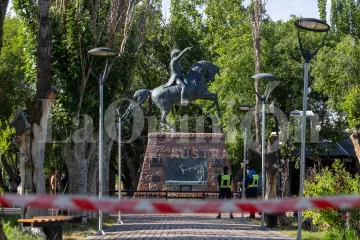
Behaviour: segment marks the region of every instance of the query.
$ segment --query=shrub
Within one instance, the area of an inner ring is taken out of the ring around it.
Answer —
[[[326,167],[311,180],[306,180],[304,184],[304,197],[316,197],[332,195],[340,195],[359,194],[359,185],[360,177],[357,173],[354,177],[345,169],[340,161],[336,159],[331,168]],[[352,229],[359,231],[360,229],[360,212],[358,208],[354,208],[352,209],[334,209],[312,210],[308,210],[304,211],[304,218],[311,218],[317,230],[326,230],[330,225],[334,232],[344,233]]]

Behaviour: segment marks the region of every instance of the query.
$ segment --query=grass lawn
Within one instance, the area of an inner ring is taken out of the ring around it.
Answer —
[[[99,227],[99,223],[98,218],[93,218],[95,219],[91,219],[85,224],[68,224],[63,227],[63,240],[74,240],[83,239],[91,234],[94,234],[98,231]],[[117,216],[115,217],[103,216],[103,229],[109,227],[117,222]]]
[[[296,238],[297,236],[298,231],[297,228],[297,219],[295,218],[288,218],[290,219],[292,223],[291,226],[282,226],[279,224],[278,223],[278,228],[274,228],[273,230],[278,231],[289,236]],[[302,232],[302,239],[305,240],[322,240],[326,238],[326,232],[311,232],[303,229]],[[260,226],[261,224],[261,219],[259,218],[255,218],[257,219],[248,219],[249,222],[256,224]],[[266,225],[266,220],[265,222],[265,227]]]
[[[80,223],[78,224],[68,224],[64,225],[63,230],[63,240],[74,240],[83,239],[91,234],[95,234],[98,229],[98,217],[90,220],[85,224]],[[4,229],[5,234],[8,240],[42,240],[42,237],[35,237],[28,234],[22,233],[19,223],[17,223],[17,219],[21,216],[17,215],[2,215],[2,218]],[[103,216],[103,227],[104,229],[116,223],[118,218],[116,217]]]

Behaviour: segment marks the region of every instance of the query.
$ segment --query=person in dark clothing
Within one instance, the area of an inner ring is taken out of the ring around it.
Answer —
[[[65,170],[62,174],[60,181],[61,190],[64,194],[67,193],[68,193],[68,188],[69,190],[68,183],[69,185],[68,181],[68,177],[66,172]]]
[[[60,179],[60,189],[62,194],[66,194],[68,193],[69,185],[68,187],[69,183],[68,176],[66,172],[67,171],[63,171],[62,175]],[[68,215],[68,210],[64,210],[60,211],[60,214],[64,215]]]
[[[224,166],[223,170],[224,172],[223,174],[219,174],[218,177],[219,195],[219,199],[231,199],[232,197],[231,186],[232,179],[232,175],[228,173],[229,168],[228,166]],[[230,219],[232,219],[234,218],[232,213],[230,211]],[[217,218],[221,218],[221,214],[219,211]]]
[[[245,194],[247,199],[252,199],[250,198],[257,199],[258,193],[258,189],[259,177],[256,173],[254,169],[250,166],[248,166],[247,169],[247,173],[245,181]],[[250,212],[250,218],[255,218],[255,212]]]

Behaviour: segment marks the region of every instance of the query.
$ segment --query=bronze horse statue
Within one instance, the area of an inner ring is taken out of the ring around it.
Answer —
[[[221,114],[217,94],[208,91],[207,87],[211,82],[215,81],[215,76],[217,73],[220,77],[220,69],[214,64],[207,61],[199,61],[191,66],[190,71],[185,75],[184,81],[187,85],[184,92],[184,97],[189,100],[203,99],[213,101],[213,104],[208,109],[216,106],[218,115],[221,119]],[[175,128],[167,123],[166,118],[174,104],[180,103],[181,95],[181,87],[177,85],[166,86],[162,85],[152,90],[143,89],[135,92],[134,97],[137,100],[135,104],[129,106],[123,117],[126,118],[131,114],[131,110],[136,106],[141,106],[145,101],[150,94],[151,96],[152,102],[161,110],[162,114],[160,122],[171,130],[171,132],[176,132]]]

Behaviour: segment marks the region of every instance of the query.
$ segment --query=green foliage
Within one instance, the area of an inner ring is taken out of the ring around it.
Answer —
[[[340,195],[359,194],[359,186],[360,176],[358,175],[352,176],[343,166],[341,162],[338,160],[333,163],[331,168],[326,167],[312,179],[306,180],[304,184],[304,197],[316,197],[332,195]],[[311,218],[316,225],[318,229],[326,229],[329,225],[333,229],[343,232],[347,227],[345,222],[349,222],[350,229],[359,229],[360,213],[358,208],[345,210],[341,209],[336,210],[334,209],[316,210],[312,211],[308,210],[304,212],[304,216]]]
[[[331,28],[331,32],[339,39],[345,35],[350,35],[358,40],[360,36],[359,22],[360,20],[360,2],[357,0],[332,0],[331,3],[330,16]],[[321,18],[325,21],[326,11],[326,1],[322,0],[318,0],[318,2]]]
[[[341,232],[337,231],[331,231],[331,230],[326,232],[324,238],[322,239],[327,240],[339,239],[354,240],[358,240],[358,236],[356,231],[352,229],[346,229],[346,230]]]
[[[205,13],[207,17],[206,21],[209,32],[204,40],[204,42],[209,49],[216,60],[216,64],[220,67],[221,75],[211,87],[210,91],[218,93],[219,98],[219,102],[223,112],[224,122],[232,115],[238,115],[237,107],[241,104],[254,104],[255,100],[255,96],[253,92],[253,83],[251,76],[254,69],[251,31],[246,9],[242,5],[242,1],[215,1],[208,1],[206,6]]]
[[[358,124],[360,123],[360,114],[359,110],[360,106],[360,85],[357,85],[350,89],[349,89],[348,93],[342,106],[344,110],[347,114],[347,118],[350,126],[353,127]]]
[[[23,30],[24,26],[21,22],[19,18],[6,17],[4,25],[3,48],[0,57],[0,105],[2,106],[0,109],[0,121],[3,120],[10,121],[10,117],[20,108],[23,108],[28,97],[33,91],[32,89],[34,81],[25,81],[26,77],[25,68],[24,69],[26,50],[24,53],[24,48],[27,43],[27,38],[24,34]]]
[[[8,240],[18,239],[25,240],[38,240],[43,239],[40,237],[35,237],[25,233],[23,233],[17,222],[18,217],[19,219],[18,215],[2,215],[1,217],[2,219],[4,232]]]
[[[1,122],[0,120],[0,156],[5,153],[9,150],[12,143],[12,138],[15,132],[15,130],[8,125],[7,122]]]
[[[326,21],[327,12],[326,10],[326,6],[327,0],[318,0],[318,7],[320,15],[321,20]]]
[[[330,17],[331,33],[326,42],[326,47],[319,52],[314,70],[314,76],[316,77],[315,90],[321,92],[329,97],[327,103],[331,107],[330,111],[335,111],[342,119],[345,112],[348,123],[351,127],[359,123],[359,118],[356,109],[359,104],[360,100],[357,95],[358,89],[359,70],[358,66],[359,58],[359,46],[360,30],[359,26],[360,18],[360,2],[357,0],[332,0],[330,10],[329,8]],[[326,12],[326,0],[318,0],[319,11],[322,19],[325,20]]]
[[[213,92],[218,94],[219,103],[222,113],[221,126],[227,137],[226,140],[229,158],[235,168],[233,170],[234,174],[237,170],[236,167],[240,165],[239,162],[242,161],[243,151],[242,141],[243,137],[239,116],[244,115],[238,111],[238,105],[245,104],[255,104],[254,84],[251,78],[254,68],[253,51],[252,44],[251,29],[247,11],[243,4],[242,0],[234,1],[230,0],[219,1],[215,0],[211,0],[206,2],[204,11],[207,17],[204,21],[208,30],[203,42],[209,50],[214,63],[220,67],[220,77],[217,76],[216,81],[210,85],[209,91]],[[215,109],[211,112],[215,115]]]
[[[319,52],[313,73],[316,78],[316,81],[314,85],[314,89],[330,97],[328,98],[327,103],[331,108],[332,110],[336,111],[340,114],[343,112],[347,113],[347,119],[349,124],[351,125],[355,124],[358,119],[358,116],[354,110],[358,103],[358,98],[356,94],[358,87],[358,80],[360,72],[358,67],[358,63],[360,60],[360,46],[358,41],[348,35],[332,46],[325,47],[323,51]]]

